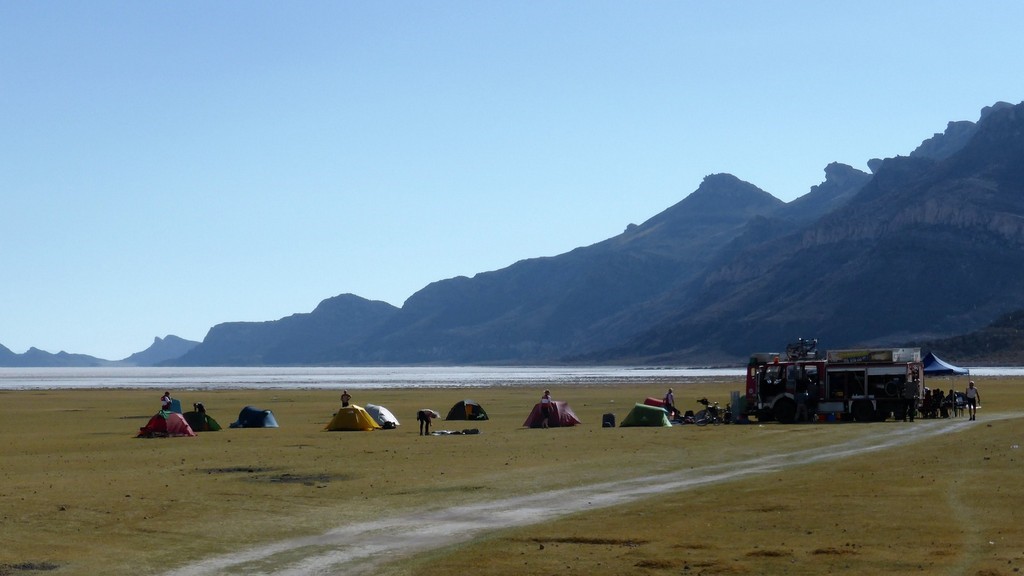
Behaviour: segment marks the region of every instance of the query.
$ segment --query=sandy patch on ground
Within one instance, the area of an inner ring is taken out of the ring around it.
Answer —
[[[701,486],[776,472],[802,465],[840,459],[918,442],[937,435],[955,432],[978,423],[965,420],[956,422],[944,421],[920,421],[903,429],[901,433],[865,437],[829,447],[768,455],[748,461],[741,468],[733,463],[682,469],[668,473],[614,482],[600,483],[515,497],[467,506],[392,515],[385,513],[372,521],[341,526],[318,536],[284,540],[226,555],[207,558],[170,572],[166,576],[199,576],[215,574],[264,574],[287,575],[334,574],[370,574],[376,567],[419,553],[470,540],[490,531],[539,523],[569,514],[614,506],[668,492],[678,492]]]

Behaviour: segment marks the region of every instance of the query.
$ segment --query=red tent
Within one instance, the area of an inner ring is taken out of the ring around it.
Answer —
[[[566,402],[562,401],[552,401],[553,409],[553,413],[549,418],[548,427],[573,426],[581,424],[581,422]],[[537,403],[523,425],[524,427],[537,428],[542,427],[541,404]]]
[[[664,407],[665,403],[663,399],[659,399],[652,397],[648,397],[644,400],[643,404],[650,406],[659,407]]]
[[[151,438],[158,437],[193,436],[197,436],[182,414],[173,412],[161,411],[152,417],[146,426],[141,428],[137,437]]]

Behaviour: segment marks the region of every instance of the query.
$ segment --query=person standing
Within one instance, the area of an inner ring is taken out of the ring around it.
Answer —
[[[553,408],[551,396],[549,390],[545,390],[540,401],[540,407],[542,419],[541,428],[549,428],[549,419],[553,412]]]
[[[165,391],[164,395],[161,398],[161,411],[171,411],[173,404],[171,396],[169,391]]]
[[[977,406],[980,402],[980,393],[976,387],[974,381],[970,381],[967,389],[965,393],[969,418],[969,420],[976,420],[976,414]]]
[[[351,395],[349,394],[347,390],[343,390],[343,391],[340,397],[341,402],[343,407],[348,407],[351,399]]]
[[[903,415],[902,421],[906,422],[909,418],[909,422],[913,422],[916,414],[919,395],[919,383],[915,380],[903,382],[902,397],[904,402]]]
[[[670,419],[678,417],[678,412],[675,407],[674,398],[674,393],[672,388],[669,388],[663,400],[665,410],[668,412]]]

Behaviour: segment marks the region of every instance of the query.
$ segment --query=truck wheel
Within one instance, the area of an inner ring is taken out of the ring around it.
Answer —
[[[892,417],[897,420],[901,419],[901,413],[903,406],[901,402],[890,400],[886,400],[877,402],[877,408],[875,416],[875,421],[885,421]]]
[[[852,413],[853,417],[856,422],[871,422],[875,413],[870,401],[856,401],[852,407]]]
[[[781,423],[794,423],[797,409],[794,401],[788,398],[782,398],[775,403],[773,409],[774,416],[777,421]]]

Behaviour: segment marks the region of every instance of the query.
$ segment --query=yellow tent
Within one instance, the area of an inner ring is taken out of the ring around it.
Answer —
[[[330,431],[368,431],[381,428],[379,424],[370,416],[364,408],[353,404],[347,407],[341,407],[324,429]]]

